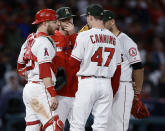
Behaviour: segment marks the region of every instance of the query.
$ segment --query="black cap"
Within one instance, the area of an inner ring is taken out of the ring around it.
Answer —
[[[105,22],[112,19],[115,19],[115,16],[113,12],[108,10],[104,10],[103,22],[104,20]]]
[[[80,15],[82,16],[86,16],[90,15],[95,16],[103,16],[103,11],[104,11],[101,5],[97,4],[92,4],[88,6],[85,14]]]
[[[58,9],[57,8],[56,12],[58,16],[58,20],[61,20],[66,19],[77,15],[73,15],[72,12],[72,11],[70,7],[62,7]]]

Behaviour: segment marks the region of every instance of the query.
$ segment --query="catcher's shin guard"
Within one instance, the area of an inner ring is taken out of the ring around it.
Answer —
[[[55,127],[54,131],[63,131],[64,127],[64,125],[62,121],[58,119],[60,118],[58,117],[60,116],[56,115],[50,119],[43,127],[43,131],[45,131],[46,128],[51,125],[55,123]]]

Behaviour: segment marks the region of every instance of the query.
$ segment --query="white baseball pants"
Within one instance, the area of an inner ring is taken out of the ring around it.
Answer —
[[[128,82],[120,82],[120,85],[118,90],[113,100],[112,109],[112,115],[108,118],[110,118],[110,122],[108,131],[126,131],[128,128],[130,117],[130,116],[132,105],[133,100],[134,96],[134,91],[132,85],[132,83]]]
[[[38,120],[44,125],[45,125],[47,121],[51,118],[52,118],[52,116],[56,115],[56,112],[54,112],[50,111],[50,99],[51,97],[45,88],[44,84],[40,84],[29,82],[31,83],[26,84],[23,91],[23,99],[26,109],[26,116],[25,118],[26,122],[32,122]],[[34,125],[26,126],[26,130],[24,131],[39,131],[40,125],[41,124],[36,124]],[[45,131],[53,131],[53,130],[55,127],[51,125],[52,126],[47,127]]]
[[[113,94],[111,86],[110,79],[100,78],[94,78],[93,77],[84,79],[79,78],[78,89],[73,106],[73,113],[71,117],[71,124],[70,131],[85,131],[85,129],[84,128],[88,117],[92,110],[92,114],[94,115],[94,124],[92,125],[93,131],[107,131],[108,125],[108,119],[111,114],[111,108],[113,96]]]

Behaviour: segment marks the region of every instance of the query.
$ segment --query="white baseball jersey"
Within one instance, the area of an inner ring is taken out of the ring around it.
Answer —
[[[82,32],[77,36],[76,43],[71,56],[79,61],[81,61],[80,69],[78,73],[76,74],[79,76],[88,76],[105,77],[109,78],[112,77],[116,69],[117,64],[120,63],[121,59],[121,57],[120,55],[116,53],[119,49],[118,44],[119,46],[119,42],[115,35],[110,32],[110,31],[106,29],[101,29],[93,28],[87,31],[83,32]]]
[[[120,42],[120,46],[123,51],[122,57],[121,70],[121,75],[120,80],[123,81],[132,81],[132,70],[133,70],[131,66],[131,64],[138,63],[136,62],[141,62],[140,54],[137,47],[136,43],[124,33],[120,33],[118,37],[118,38]]]
[[[110,118],[110,123],[108,128],[110,128],[107,130],[118,131],[127,131],[128,129],[131,112],[133,97],[134,99],[134,92],[132,84],[128,81],[132,81],[132,74],[133,68],[132,70],[131,64],[138,63],[136,62],[141,62],[140,54],[139,53],[136,43],[124,33],[120,33],[118,36],[118,38],[120,42],[120,46],[122,50],[122,57],[121,70],[120,85],[118,90],[113,100],[112,111],[112,115]],[[124,82],[121,81],[126,81]]]
[[[43,80],[39,79],[39,64],[44,63],[50,62],[51,63],[56,53],[55,49],[51,42],[49,41],[47,37],[39,36],[41,37],[35,38],[34,39],[31,49],[32,54],[37,58],[37,63],[36,61],[33,65],[32,60],[29,60],[27,64],[25,63],[24,59],[23,61],[25,50],[26,52],[27,44],[28,43],[26,40],[21,49],[21,50],[20,54],[18,58],[18,63],[22,64],[26,64],[26,68],[27,67],[31,67],[32,69],[27,71],[28,82],[29,81],[41,81]],[[52,81],[55,82],[56,80],[55,76],[54,74],[52,70],[51,69]]]

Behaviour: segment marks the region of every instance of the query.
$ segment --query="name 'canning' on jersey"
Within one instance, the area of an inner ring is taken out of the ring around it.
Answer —
[[[83,32],[82,32],[77,36],[76,43],[71,56],[79,61],[81,61],[80,69],[78,73],[76,74],[79,76],[89,76],[104,77],[108,77],[106,78],[112,77],[116,69],[117,64],[120,63],[121,59],[121,53],[120,55],[116,53],[118,49],[119,42],[115,35],[114,35],[109,31],[106,29],[99,29],[93,28],[87,31]]]

